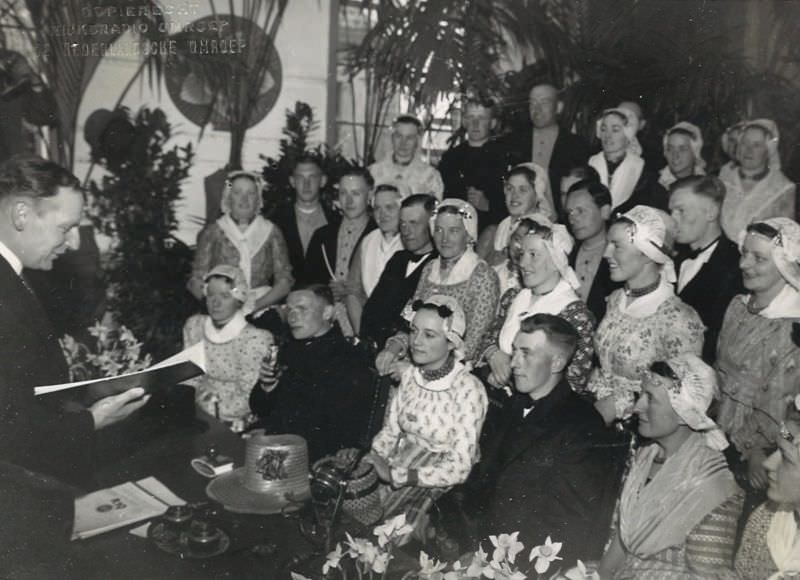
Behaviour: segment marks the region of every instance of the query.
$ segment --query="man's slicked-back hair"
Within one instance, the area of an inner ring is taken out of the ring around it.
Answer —
[[[345,177],[360,177],[366,182],[370,190],[374,187],[375,181],[370,171],[365,167],[356,165],[348,167],[340,174],[339,181]]]
[[[670,195],[677,190],[687,188],[694,194],[706,197],[721,206],[726,193],[726,188],[724,184],[718,177],[711,175],[692,175],[678,179],[670,185],[669,189]]]
[[[299,165],[304,165],[311,164],[316,166],[323,175],[324,171],[322,164],[322,162],[319,156],[309,152],[304,152],[296,158],[292,169],[293,173]]]
[[[436,207],[437,200],[433,195],[420,193],[421,194],[413,194],[407,197],[402,201],[401,208],[405,208],[417,206],[422,206],[429,215],[432,215]]]
[[[579,181],[570,186],[567,192],[567,196],[578,191],[585,191],[590,196],[597,207],[600,208],[607,205],[612,207],[612,199],[611,194],[608,188],[600,182],[589,179]]]
[[[333,306],[335,302],[332,291],[328,285],[315,283],[301,286],[293,289],[292,292],[305,291],[310,292],[321,299],[326,305]]]
[[[55,163],[38,156],[30,155],[17,155],[0,164],[0,199],[4,199],[14,196],[21,196],[33,198],[44,198],[56,196],[60,187],[64,187],[81,191],[80,181],[70,171]]]
[[[545,335],[549,344],[559,350],[563,355],[567,362],[571,359],[576,349],[579,338],[578,332],[570,322],[561,317],[549,314],[538,313],[521,320],[520,333],[531,334],[537,331],[542,331]]]
[[[572,166],[563,177],[571,177],[583,181],[590,180],[600,182],[600,177],[597,171],[591,166],[584,164]]]

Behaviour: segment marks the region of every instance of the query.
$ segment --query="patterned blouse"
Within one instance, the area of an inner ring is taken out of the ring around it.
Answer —
[[[753,511],[748,520],[743,532],[739,549],[736,555],[735,568],[739,580],[763,580],[769,578],[779,571],[767,545],[767,534],[772,523],[772,519],[776,512],[775,505],[768,502],[759,506]],[[800,577],[800,573],[793,576],[787,575],[787,579]]]
[[[666,360],[681,353],[690,352],[700,356],[703,344],[704,326],[696,312],[674,295],[663,301],[652,315],[637,318],[619,310],[619,303],[625,296],[623,289],[618,289],[609,296],[607,313],[599,325],[595,334],[594,341],[599,367],[593,370],[587,388],[599,399],[614,396],[618,418],[627,418],[631,413],[635,395],[641,391],[641,377],[653,362]]]
[[[207,316],[198,314],[189,318],[183,327],[184,349],[204,340],[207,373],[200,377],[186,382],[196,388],[195,401],[203,411],[224,421],[234,421],[243,419],[250,414],[249,395],[257,381],[262,359],[274,342],[272,334],[265,330],[258,329],[249,324],[235,338],[223,343],[213,343],[204,339],[204,326]]]
[[[252,279],[249,284],[251,288],[262,286],[274,286],[278,280],[287,280],[291,286],[294,282],[289,259],[288,248],[282,233],[277,226],[273,226],[272,230],[266,242],[252,258]],[[202,281],[206,273],[216,266],[222,264],[239,266],[239,252],[216,222],[204,228],[199,234],[192,269],[192,278]]]
[[[595,325],[594,317],[582,301],[576,301],[569,304],[560,312],[559,316],[570,322],[577,331],[579,338],[575,353],[567,369],[566,376],[571,388],[578,393],[585,393],[587,389],[587,384],[592,367],[594,351],[593,336]],[[501,298],[497,315],[483,338],[480,351],[482,358],[486,360],[498,350],[498,339],[511,304],[522,289],[517,287],[506,291]]]
[[[482,260],[477,263],[469,279],[463,282],[454,284],[439,284],[429,280],[435,259],[425,265],[416,290],[410,302],[419,299],[423,300],[436,294],[448,295],[458,300],[464,312],[466,320],[466,328],[464,340],[465,361],[476,361],[480,353],[479,348],[482,339],[494,317],[499,298],[499,284],[496,272]],[[408,347],[408,336],[404,333],[399,333],[389,340],[400,340],[404,347]]]
[[[399,386],[391,401],[383,428],[373,440],[372,449],[387,461],[392,469],[393,480],[404,481],[407,477],[407,470],[418,464],[421,453],[435,454],[436,460],[426,460],[423,467],[418,468],[418,482],[420,487],[450,487],[464,482],[479,457],[478,443],[488,404],[486,393],[482,383],[460,363],[455,363],[454,367],[445,377],[431,381],[425,381],[416,367],[410,367],[404,373]]]
[[[718,356],[716,367],[720,383],[721,399],[718,421],[738,450],[743,453],[756,446],[766,449],[774,445],[777,433],[777,423],[784,418],[786,397],[800,394],[800,351],[792,340],[793,324],[799,319],[787,318],[771,319],[748,313],[744,295],[739,295],[732,300],[726,312],[718,342]]]

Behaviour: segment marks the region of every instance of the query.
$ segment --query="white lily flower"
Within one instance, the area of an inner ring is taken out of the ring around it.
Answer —
[[[557,555],[563,544],[560,542],[552,542],[550,536],[547,536],[545,544],[533,548],[529,556],[529,561],[536,559],[535,569],[538,574],[542,574],[546,572],[553,561],[562,559]]]

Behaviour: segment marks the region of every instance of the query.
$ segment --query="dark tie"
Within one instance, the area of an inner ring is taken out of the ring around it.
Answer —
[[[692,260],[697,259],[700,254],[705,251],[714,244],[718,242],[719,238],[716,238],[709,244],[701,248],[693,249],[688,245],[680,245],[677,250],[676,261],[678,263],[682,262],[687,259]]]

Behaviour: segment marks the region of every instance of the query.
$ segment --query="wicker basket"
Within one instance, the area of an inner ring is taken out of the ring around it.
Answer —
[[[336,455],[323,458],[314,463],[312,473],[316,474],[325,473],[327,478],[336,477],[338,484],[345,487],[342,509],[347,515],[365,526],[370,526],[380,521],[383,515],[383,509],[379,494],[379,483],[377,473],[373,465],[362,461],[348,473],[348,469],[354,450],[344,450]]]

